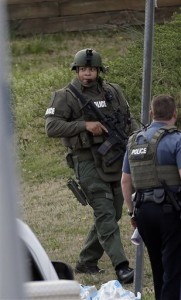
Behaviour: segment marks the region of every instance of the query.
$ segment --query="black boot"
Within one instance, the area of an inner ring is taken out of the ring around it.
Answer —
[[[118,279],[120,283],[133,283],[134,275],[134,270],[127,265],[123,265],[122,267],[120,266],[121,267],[116,267],[116,274]]]
[[[101,269],[96,265],[89,265],[84,263],[78,262],[77,263],[75,267],[75,273],[93,274],[103,273],[106,270]]]

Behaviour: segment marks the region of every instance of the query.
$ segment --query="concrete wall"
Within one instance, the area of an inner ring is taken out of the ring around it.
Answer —
[[[144,20],[145,0],[73,0],[7,0],[8,4],[8,11],[10,23],[10,27],[17,35],[21,35],[45,33],[53,33],[65,31],[93,30],[107,28],[113,28],[119,26],[143,24]],[[170,18],[174,11],[178,11],[181,6],[181,0],[157,0],[158,6],[155,11],[155,21],[161,23]]]

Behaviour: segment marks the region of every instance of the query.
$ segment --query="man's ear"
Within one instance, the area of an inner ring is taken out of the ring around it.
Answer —
[[[152,110],[150,108],[150,118],[153,119],[154,117]]]
[[[176,120],[178,114],[176,110],[175,110],[173,114],[173,116]]]

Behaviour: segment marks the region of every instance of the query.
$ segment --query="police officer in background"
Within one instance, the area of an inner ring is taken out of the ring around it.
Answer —
[[[137,226],[139,232],[147,248],[152,268],[154,285],[156,300],[179,300],[181,279],[181,182],[181,132],[174,126],[176,122],[177,116],[176,105],[173,97],[166,95],[159,95],[153,98],[151,105],[151,116],[153,120],[150,126],[130,136],[123,164],[123,170],[121,182],[124,199],[129,210],[129,214],[134,216],[131,220],[133,227]],[[134,204],[131,200],[133,189],[136,191],[135,202],[135,210],[133,210]]]
[[[129,262],[125,254],[121,240],[118,222],[121,217],[122,211],[123,199],[120,184],[122,161],[124,154],[120,157],[121,149],[117,149],[113,146],[110,151],[103,156],[96,150],[106,141],[108,135],[107,128],[88,106],[82,103],[77,95],[77,91],[86,102],[92,101],[96,106],[100,112],[109,117],[112,122],[116,123],[118,128],[120,127],[126,137],[137,128],[136,122],[131,117],[128,105],[118,85],[106,83],[100,76],[100,72],[105,72],[101,57],[99,53],[92,49],[83,49],[76,53],[72,66],[72,70],[76,72],[76,76],[69,85],[55,92],[52,99],[49,107],[46,112],[46,133],[50,137],[62,138],[63,143],[68,149],[68,154],[67,158],[68,164],[73,166],[76,177],[88,199],[89,204],[92,208],[94,213],[94,224],[91,229],[86,240],[75,268],[75,272],[79,273],[94,274],[104,271],[98,267],[98,262],[105,250],[111,261],[120,282],[127,283],[133,281],[133,269],[129,267]],[[109,165],[106,162],[112,158],[114,162]],[[119,154],[117,159],[115,159],[117,154]]]

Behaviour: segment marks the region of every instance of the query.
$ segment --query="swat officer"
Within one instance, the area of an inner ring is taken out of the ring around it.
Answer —
[[[71,69],[76,72],[76,76],[69,85],[55,92],[52,99],[49,107],[46,112],[46,131],[48,136],[62,138],[62,142],[68,149],[68,153],[67,160],[69,165],[74,168],[76,177],[88,199],[89,203],[93,210],[95,222],[90,231],[86,240],[75,268],[75,272],[80,273],[95,274],[102,271],[98,266],[98,262],[105,251],[111,260],[113,266],[120,281],[126,283],[133,281],[133,269],[129,267],[129,262],[124,251],[120,236],[118,221],[121,217],[122,211],[123,199],[120,184],[122,161],[120,155],[121,149],[116,149],[116,146],[111,148],[105,155],[101,155],[97,150],[106,140],[108,133],[106,126],[97,117],[87,104],[91,101],[95,104],[99,111],[109,118],[110,122],[114,122],[118,128],[122,130],[123,136],[127,136],[136,126],[130,114],[128,104],[117,84],[107,84],[100,76],[100,72],[105,72],[101,57],[99,53],[92,49],[83,49],[76,53]],[[113,163],[107,164],[109,159],[113,159]],[[117,159],[115,159],[115,154],[119,154]],[[85,103],[80,102],[82,97]]]
[[[133,215],[132,219],[132,225],[137,227],[140,234],[147,248],[152,268],[155,294],[157,300],[179,300],[181,277],[181,199],[181,132],[174,126],[177,118],[176,105],[173,97],[166,95],[159,95],[153,98],[151,105],[151,116],[153,120],[150,126],[130,136],[123,164],[123,172],[121,182],[124,199],[127,204],[130,215]],[[134,200],[132,203],[131,199],[133,188],[136,192],[135,201],[135,210],[133,214]]]

